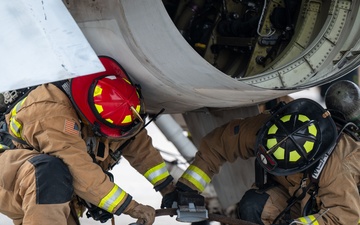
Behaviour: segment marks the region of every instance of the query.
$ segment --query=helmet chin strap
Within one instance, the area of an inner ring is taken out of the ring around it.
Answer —
[[[138,133],[133,136],[125,141],[120,147],[113,152],[111,151],[109,151],[109,154],[111,157],[115,162],[111,165],[109,169],[111,169],[118,163],[120,159],[122,154],[122,150],[135,139],[136,135],[142,131],[144,129],[153,121],[155,121],[158,116],[166,110],[163,107],[159,112],[152,117],[138,132]]]

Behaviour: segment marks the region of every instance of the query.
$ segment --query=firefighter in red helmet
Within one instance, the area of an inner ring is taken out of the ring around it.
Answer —
[[[194,160],[179,179],[176,185],[177,189],[163,197],[163,207],[171,207],[173,202],[178,200],[179,196],[173,193],[186,192],[196,192],[200,194],[211,181],[212,177],[219,172],[221,165],[226,161],[233,162],[239,157],[245,159],[256,157],[259,178],[267,177],[267,183],[262,179],[257,179],[252,189],[248,190],[237,204],[237,214],[238,218],[261,225],[293,225],[298,224],[331,225],[356,224],[360,223],[360,198],[359,194],[360,176],[360,143],[358,137],[351,128],[354,124],[344,120],[337,120],[325,109],[319,104],[309,99],[297,99],[287,104],[281,104],[270,112],[264,112],[256,116],[234,120],[215,129],[203,138]],[[338,96],[345,96],[349,89],[341,89],[335,88],[336,92],[335,97],[331,100],[341,101]],[[354,110],[358,104],[348,106]]]
[[[137,219],[139,223],[147,225],[154,224],[155,212],[153,207],[141,204],[134,200],[132,196],[115,183],[109,170],[113,168],[122,156],[140,173],[153,184],[155,190],[164,195],[174,189],[170,175],[160,154],[153,146],[144,126],[145,109],[139,87],[132,84],[126,73],[116,61],[108,57],[99,57],[106,71],[64,81],[41,85],[33,89],[14,104],[6,115],[6,123],[1,127],[0,164],[2,168],[0,174],[0,198],[0,212],[8,216],[17,225],[79,224],[79,216],[86,211],[87,216],[104,223],[114,215],[127,214]]]

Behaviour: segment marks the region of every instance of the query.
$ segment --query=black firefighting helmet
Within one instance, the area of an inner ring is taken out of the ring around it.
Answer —
[[[328,111],[316,102],[312,100],[302,98],[290,102],[274,112],[272,116],[260,130],[257,137],[256,146],[256,157],[262,167],[271,174],[278,176],[283,176],[292,174],[303,171],[315,164],[326,151],[334,146],[337,135],[336,126]]]
[[[325,102],[326,106],[331,112],[340,117],[346,121],[355,123],[359,128],[360,124],[360,89],[358,85],[351,81],[347,80],[341,80],[332,84],[328,89],[325,94]]]

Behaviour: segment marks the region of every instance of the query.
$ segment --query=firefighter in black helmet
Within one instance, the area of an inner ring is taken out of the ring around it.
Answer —
[[[330,113],[317,103],[309,99],[298,99],[274,109],[271,113],[262,113],[257,116],[233,120],[226,124],[215,129],[203,138],[194,160],[177,182],[177,187],[179,191],[195,190],[200,194],[218,171],[225,161],[233,162],[239,157],[245,159],[256,157],[256,161],[263,170],[271,182],[263,185],[259,183],[251,189],[247,191],[237,205],[237,215],[241,219],[263,225],[307,224],[322,225],[359,224],[360,218],[360,200],[358,187],[360,183],[360,143],[347,132],[347,123],[335,123]],[[166,207],[171,207],[169,203],[174,195],[169,194],[163,198]]]

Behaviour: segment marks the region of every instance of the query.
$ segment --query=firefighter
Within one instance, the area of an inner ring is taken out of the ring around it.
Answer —
[[[264,112],[256,116],[242,119],[237,119],[215,129],[203,138],[193,162],[186,170],[176,184],[177,189],[163,197],[162,207],[171,207],[171,202],[178,201],[176,193],[194,191],[200,194],[220,168],[225,161],[234,162],[237,157],[245,159],[256,157],[256,162],[263,173],[256,174],[266,175],[269,182],[256,182],[253,188],[247,191],[237,205],[237,216],[241,219],[263,225],[276,224],[304,224],[323,225],[358,224],[360,217],[360,199],[359,195],[360,173],[360,143],[356,133],[358,123],[348,118],[355,118],[350,112],[344,112],[351,117],[341,117],[341,107],[334,116],[317,103],[309,99],[298,99],[286,104],[282,104],[269,113]],[[342,99],[350,88],[345,89],[340,88],[329,89],[329,102],[333,102],[327,107],[332,107],[340,102],[345,103]],[[346,104],[359,115],[359,108],[358,99],[360,92],[358,87],[353,85],[357,96],[352,98],[353,102],[348,97]]]
[[[79,217],[87,207],[87,215],[104,223],[114,215],[126,214],[138,220],[138,223],[147,225],[154,224],[155,212],[153,207],[141,204],[134,200],[130,194],[113,182],[112,176],[108,171],[116,165],[122,156],[140,173],[153,184],[155,190],[163,194],[173,190],[172,179],[160,154],[153,146],[151,140],[144,128],[145,109],[139,88],[131,83],[126,73],[117,62],[108,57],[99,57],[106,71],[50,84],[45,84],[38,86],[17,102],[6,116],[6,128],[2,133],[3,141],[10,138],[15,146],[1,145],[0,162],[0,212],[12,219],[15,225],[46,225],[79,224]]]

